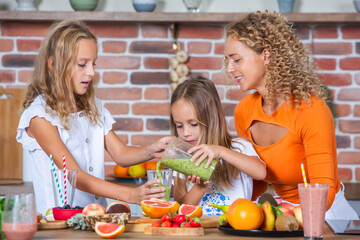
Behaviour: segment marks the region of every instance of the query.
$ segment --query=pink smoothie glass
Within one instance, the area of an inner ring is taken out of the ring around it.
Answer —
[[[317,183],[313,184],[307,184],[307,186],[304,184],[298,184],[298,188],[301,207],[303,221],[304,235],[304,239],[323,239],[323,228],[326,210],[327,205],[327,201],[329,186],[328,184],[320,184]]]

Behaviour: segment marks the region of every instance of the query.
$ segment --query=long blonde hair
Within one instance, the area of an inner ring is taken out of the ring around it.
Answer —
[[[94,81],[91,81],[87,91],[84,95],[79,95],[73,92],[71,77],[72,71],[75,65],[78,51],[78,42],[82,39],[90,39],[97,43],[97,39],[89,30],[85,23],[79,20],[64,20],[55,23],[51,26],[41,46],[34,65],[34,71],[31,78],[23,105],[26,110],[38,95],[44,95],[45,100],[47,107],[47,112],[55,111],[65,129],[70,129],[69,117],[71,113],[82,110],[84,115],[89,118],[94,125],[100,122],[98,110],[96,106],[95,97]],[[48,68],[48,62],[50,58],[52,61],[52,67]]]
[[[240,21],[235,22],[228,25],[226,33],[227,37],[231,36],[245,44],[254,51],[260,55],[265,48],[270,52],[270,63],[266,65],[266,80],[267,78],[266,88],[268,91],[267,100],[272,104],[276,95],[280,94],[284,95],[287,102],[297,108],[299,107],[302,101],[310,102],[311,95],[326,100],[326,94],[324,86],[317,74],[316,74],[310,52],[293,32],[292,27],[280,13],[268,13],[268,11],[262,12],[257,11],[256,13],[252,13]]]
[[[206,144],[219,145],[230,149],[232,145],[232,138],[228,132],[225,116],[217,90],[215,86],[211,80],[199,77],[195,79],[189,79],[177,86],[171,97],[171,106],[181,99],[186,101],[195,109],[195,116],[200,128],[200,135],[198,140],[198,144]],[[237,178],[239,174],[239,170],[227,162],[223,161],[218,163],[214,171],[213,176],[221,190],[224,187],[232,187],[229,177]],[[175,123],[171,112],[170,117],[170,127],[172,135],[178,136]]]

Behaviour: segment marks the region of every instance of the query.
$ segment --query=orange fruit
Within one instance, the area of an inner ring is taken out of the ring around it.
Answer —
[[[239,198],[233,202],[230,207],[227,213],[228,220],[230,225],[235,229],[240,230],[255,230],[259,228],[262,224],[264,218],[262,209],[256,204],[247,199]]]
[[[183,204],[179,207],[178,212],[179,215],[183,214],[187,216],[188,217],[196,217],[200,218],[202,215],[203,214],[201,206],[196,206]]]
[[[154,201],[158,201],[162,202],[169,203],[171,204],[171,208],[169,212],[171,214],[173,214],[177,212],[180,206],[180,204],[176,201],[168,201],[155,198],[151,198],[150,200]]]
[[[145,165],[145,169],[148,170],[156,170],[157,164],[158,163],[153,161],[151,162],[146,162]]]
[[[141,205],[142,209],[146,216],[147,216],[151,218],[161,218],[164,214],[169,213],[172,207],[172,205],[171,203],[167,201],[149,200],[143,200],[142,202],[141,200]]]
[[[115,176],[120,177],[122,177],[129,176],[128,171],[129,173],[129,167],[126,167],[124,168],[118,165],[115,165],[114,168],[114,172]]]
[[[95,231],[100,237],[109,239],[111,238],[115,238],[119,236],[123,233],[125,229],[125,225],[121,225],[113,223],[101,222],[96,222],[95,227]]]

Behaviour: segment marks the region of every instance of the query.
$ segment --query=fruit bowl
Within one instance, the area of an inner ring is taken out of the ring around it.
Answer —
[[[76,208],[67,209],[54,207],[53,209],[52,207],[53,215],[55,220],[67,220],[73,216],[78,213],[82,213],[83,209],[84,208],[80,208],[74,209]]]

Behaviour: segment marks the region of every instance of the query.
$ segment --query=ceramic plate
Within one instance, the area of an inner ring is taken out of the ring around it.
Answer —
[[[218,229],[222,232],[226,234],[233,235],[242,236],[261,237],[288,237],[299,236],[303,236],[303,230],[285,231],[275,231],[277,230],[272,231],[254,230],[236,230],[230,227],[223,227],[219,226]]]

